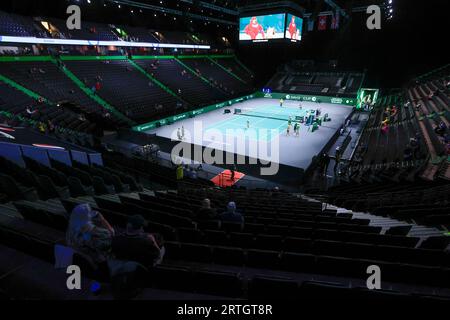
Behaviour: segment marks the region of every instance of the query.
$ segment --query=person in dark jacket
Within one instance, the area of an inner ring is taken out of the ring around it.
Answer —
[[[161,263],[165,253],[162,237],[160,235],[147,233],[143,230],[147,225],[146,220],[140,215],[129,216],[125,232],[113,238],[112,243],[112,252],[117,259],[137,262],[147,267],[151,267]]]
[[[211,208],[211,204],[209,199],[205,198],[202,202],[201,208],[199,210],[196,217],[198,221],[203,220],[212,220],[217,218],[217,213],[215,209]]]
[[[243,223],[244,221],[244,219],[241,213],[236,210],[236,206],[235,202],[229,202],[227,206],[227,210],[220,216],[221,221],[228,222],[239,222]]]

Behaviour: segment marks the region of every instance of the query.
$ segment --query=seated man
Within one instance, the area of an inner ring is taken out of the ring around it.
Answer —
[[[112,251],[116,258],[122,260],[135,261],[147,267],[151,267],[161,263],[165,252],[162,242],[161,236],[154,234],[145,233],[144,228],[147,224],[146,220],[140,215],[129,216],[125,233],[119,235],[113,238],[112,245]]]
[[[211,204],[209,199],[205,198],[202,202],[201,208],[199,210],[196,217],[198,221],[205,220],[212,220],[217,218],[217,213],[215,209],[211,208]]]
[[[227,210],[220,216],[220,219],[224,222],[238,222],[243,223],[244,221],[244,219],[241,213],[236,210],[236,206],[235,202],[229,202],[227,206]]]

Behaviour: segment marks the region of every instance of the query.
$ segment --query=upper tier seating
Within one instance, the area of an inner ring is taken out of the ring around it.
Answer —
[[[104,120],[103,114],[105,113],[105,109],[89,97],[52,62],[10,62],[10,63],[0,63],[0,74],[2,74],[54,103],[62,104],[67,102],[75,104],[75,108],[86,115],[92,120],[99,119]],[[123,125],[122,121],[116,120],[115,125]]]
[[[67,61],[66,65],[77,77],[86,83],[90,87],[94,85],[100,75],[101,90],[96,93],[118,109],[124,114],[131,119],[142,122],[155,118],[162,117],[169,114],[173,114],[176,110],[177,105],[180,101],[165,91],[140,72],[131,66],[129,62],[125,60],[113,60],[109,61]]]
[[[47,37],[46,33],[43,30],[41,31],[35,26],[32,18],[28,17],[11,14],[0,11],[0,35],[8,36],[31,37]]]
[[[86,120],[81,120],[78,114],[64,108],[57,107],[56,105],[51,106],[45,103],[40,103],[22,92],[10,86],[0,82],[0,109],[10,112],[14,115],[18,115],[27,118],[44,123],[46,125],[49,119],[54,125],[80,132],[92,132],[94,128],[93,124]],[[29,110],[32,114],[27,113],[27,107]]]
[[[216,61],[226,68],[228,69],[237,76],[243,80],[249,85],[253,85],[254,81],[254,75],[245,69],[234,59],[218,58],[220,59],[216,59]]]
[[[227,72],[208,59],[197,59],[193,60],[187,59],[183,61],[193,69],[200,72],[200,74],[206,78],[221,90],[227,94],[233,96],[242,94],[248,92],[248,88],[240,81],[235,78]]]
[[[51,18],[47,20],[55,26],[58,30],[60,34],[55,36],[70,39],[98,40],[107,41],[115,41],[119,40],[118,36],[114,33],[112,28],[106,24],[102,24],[85,21],[82,22],[80,31],[76,29],[72,30],[68,30],[66,25],[66,21],[54,18]]]
[[[137,42],[148,42],[150,43],[159,42],[158,38],[150,31],[146,29],[142,28],[133,27],[125,26],[120,26],[120,28],[124,30],[127,34],[128,37],[123,38],[123,40],[125,40]]]
[[[323,68],[316,67],[312,64],[302,65],[293,63],[281,66],[266,86],[275,91],[288,92],[292,92],[304,94],[323,95],[330,95],[344,97],[355,97],[364,79],[364,75],[360,73],[340,72],[336,71],[330,72],[324,72],[327,70],[333,70],[330,66]]]
[[[165,43],[186,44],[193,44],[194,42],[193,40],[188,33],[183,32],[165,31],[154,32],[155,36],[158,38],[159,42]]]
[[[174,59],[163,59],[159,60],[140,60],[136,61],[139,65],[145,69],[149,74],[153,74],[156,78],[167,86],[177,94],[181,89],[181,96],[188,101],[194,106],[201,106],[210,104],[221,101],[226,99],[225,94],[217,89],[212,87],[201,79],[188,71]]]
[[[448,81],[450,75],[450,71],[442,70],[439,74],[428,80],[424,80],[415,83],[410,86],[407,91],[407,96],[413,107],[421,129],[426,138],[430,152],[434,158],[438,156],[445,157],[450,155],[449,143],[450,139],[450,97]]]

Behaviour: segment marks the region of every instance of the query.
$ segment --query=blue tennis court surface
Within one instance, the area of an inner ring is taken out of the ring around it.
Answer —
[[[206,131],[214,129],[220,131],[224,136],[233,133],[233,135],[240,135],[244,134],[245,137],[251,139],[255,139],[259,141],[271,141],[274,137],[273,133],[277,135],[286,131],[289,117],[294,121],[297,116],[305,116],[307,110],[296,107],[283,107],[272,105],[259,107],[248,109],[242,109],[242,114],[238,115],[233,115],[233,117],[216,123],[207,127]],[[249,121],[249,129],[247,129],[247,121]]]

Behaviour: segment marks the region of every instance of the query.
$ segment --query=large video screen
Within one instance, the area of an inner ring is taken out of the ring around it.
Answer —
[[[295,16],[291,14],[287,14],[287,21],[285,35],[286,38],[293,41],[301,41],[302,37],[303,25],[303,19],[299,17]]]
[[[239,40],[244,41],[268,41],[274,39],[284,39],[285,27],[285,22],[286,14],[275,14],[260,16],[246,17],[240,18],[240,27]]]

